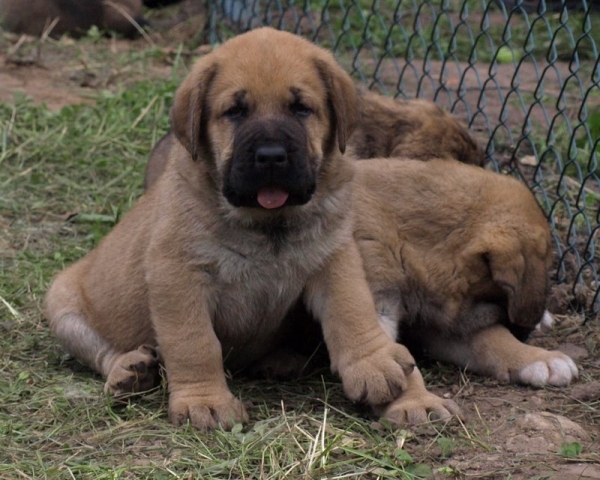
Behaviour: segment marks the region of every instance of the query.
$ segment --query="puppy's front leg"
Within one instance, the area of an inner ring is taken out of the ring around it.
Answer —
[[[330,355],[332,370],[340,375],[346,395],[353,401],[367,402],[372,405],[378,405],[390,402],[397,397],[406,386],[406,376],[412,372],[415,364],[414,359],[405,347],[396,343],[387,336],[379,324],[372,295],[367,284],[357,246],[353,240],[336,252],[322,271],[310,280],[307,286],[305,299],[309,308],[321,322],[325,341]]]
[[[169,417],[172,423],[179,425],[189,421],[195,427],[201,429],[212,429],[219,425],[223,428],[230,429],[237,423],[244,423],[249,420],[243,405],[228,389],[224,372],[221,345],[215,333],[209,311],[210,286],[204,274],[197,272],[182,271],[180,264],[177,269],[172,267],[156,269],[151,275],[150,288],[150,304],[153,323],[167,374],[169,390]]]

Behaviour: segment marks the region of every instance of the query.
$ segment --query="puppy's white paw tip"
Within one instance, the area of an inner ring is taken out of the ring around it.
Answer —
[[[542,361],[537,361],[533,363],[528,365],[522,369],[519,373],[519,380],[523,383],[538,387],[544,386],[548,381],[550,374],[548,367],[546,363]]]
[[[536,326],[536,330],[550,330],[554,322],[554,318],[550,312],[546,310],[543,315],[542,319],[541,320]]]
[[[555,386],[566,386],[570,384],[573,379],[578,377],[578,371],[577,367],[571,358],[565,356],[565,358],[555,358],[549,362],[550,368],[550,372],[549,384]]]
[[[578,377],[578,369],[574,362],[570,357],[561,354],[561,356],[550,359],[547,361],[537,361],[530,364],[523,368],[519,373],[519,380],[523,383],[531,385],[535,387],[541,387],[548,385],[559,387],[568,386],[572,380]]]

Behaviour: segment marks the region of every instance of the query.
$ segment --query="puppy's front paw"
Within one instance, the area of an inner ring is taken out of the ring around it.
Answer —
[[[226,430],[230,430],[235,424],[248,422],[248,417],[245,406],[227,390],[218,395],[203,396],[199,395],[194,391],[184,390],[171,393],[169,400],[169,417],[171,422],[176,425],[182,425],[189,421],[195,428],[203,430],[214,429],[220,426]]]
[[[159,385],[161,380],[160,375],[160,361],[158,351],[154,347],[147,345],[142,345],[138,349],[123,354],[116,360],[109,373],[104,388],[104,392],[119,398],[130,394],[144,392],[149,390]]]
[[[404,346],[393,342],[387,342],[383,346],[365,356],[347,364],[344,368],[339,369],[345,393],[352,400],[358,402],[365,402],[372,405],[378,405],[390,402],[399,396],[406,386],[406,377],[414,370],[415,362],[412,356]]]
[[[423,424],[438,420],[448,420],[454,416],[460,417],[460,409],[454,401],[439,397],[427,391],[423,390],[419,395],[402,395],[391,403],[384,411],[382,416],[388,420],[396,427],[414,426]]]
[[[543,354],[539,354],[539,358],[534,359],[528,364],[519,370],[516,375],[516,382],[538,387],[542,387],[547,385],[559,387],[568,386],[572,381],[578,377],[578,370],[574,361],[569,357],[561,352],[555,351],[548,351],[542,350]]]

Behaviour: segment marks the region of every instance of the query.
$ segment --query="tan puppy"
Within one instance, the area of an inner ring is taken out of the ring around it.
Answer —
[[[40,36],[54,23],[50,35],[56,38],[66,33],[77,37],[85,34],[94,25],[102,29],[110,30],[130,37],[135,35],[137,31],[132,19],[140,25],[147,24],[142,15],[142,0],[0,0],[0,24],[3,28],[16,33]]]
[[[469,164],[483,165],[485,154],[470,132],[454,117],[443,110],[433,102],[421,99],[394,99],[371,92],[363,88],[359,88],[361,118],[359,126],[351,137],[348,143],[348,154],[358,159],[401,157],[419,160],[428,160],[436,158],[453,158]]]
[[[414,353],[420,351],[435,359],[451,362],[476,373],[490,376],[502,382],[513,382],[536,386],[567,386],[578,374],[577,367],[569,357],[557,351],[549,351],[521,343],[512,333],[532,329],[543,319],[548,288],[547,270],[552,260],[549,228],[545,217],[530,191],[516,179],[448,159],[424,161],[389,159],[358,162],[354,208],[356,212],[354,236],[360,250],[368,282],[374,297],[381,324],[391,337],[402,342]],[[456,412],[455,405],[426,392],[417,370],[408,377],[409,385],[403,394],[384,411],[385,416],[397,423],[419,423],[426,420],[429,412],[443,418]]]
[[[166,368],[169,388],[169,418],[178,425],[189,420],[196,428],[229,427],[248,418],[244,406],[228,391],[222,358],[232,370],[243,367],[268,355],[277,343],[286,312],[300,299],[320,321],[334,371],[339,373],[348,397],[377,406],[392,401],[406,385],[406,376],[412,372],[414,361],[406,349],[389,338],[381,329],[352,232],[351,204],[354,163],[341,155],[358,119],[356,91],[349,77],[335,62],[331,54],[294,35],[266,28],[240,35],[198,61],[176,94],[171,121],[177,138],[165,173],[95,250],[56,277],[47,295],[45,309],[52,330],[69,352],[107,377],[105,391],[116,394],[145,390],[156,382],[157,346]]]
[[[445,112],[432,102],[420,99],[407,100],[390,98],[371,92],[359,87],[357,91],[359,98],[360,115],[358,127],[349,138],[347,154],[356,159],[366,159],[382,157],[401,157],[422,160],[429,160],[435,158],[453,158],[466,163],[482,165],[485,156],[482,149],[467,129],[462,126],[456,118]],[[156,144],[150,154],[144,180],[144,188],[151,186],[165,169],[171,147],[176,141],[174,133],[170,131]]]

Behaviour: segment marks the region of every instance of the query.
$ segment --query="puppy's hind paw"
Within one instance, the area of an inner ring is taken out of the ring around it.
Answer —
[[[142,345],[138,349],[126,353],[119,356],[113,365],[108,375],[104,388],[104,392],[117,398],[126,396],[130,394],[145,392],[159,385],[161,380],[160,371],[160,360],[158,352],[156,348],[146,345]]]
[[[547,385],[559,387],[564,387],[569,385],[572,381],[578,377],[578,370],[574,361],[566,355],[557,351],[549,351],[546,358],[537,360],[522,368],[518,373],[518,382],[537,387],[542,387]]]

